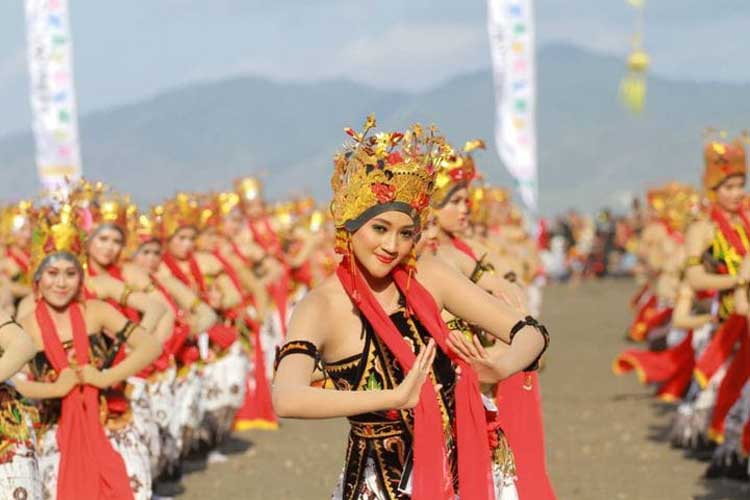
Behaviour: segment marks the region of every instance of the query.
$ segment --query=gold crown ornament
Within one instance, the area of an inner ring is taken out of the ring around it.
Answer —
[[[333,193],[331,210],[336,228],[353,232],[375,215],[392,210],[400,211],[410,216],[421,229],[427,221],[430,200],[434,186],[435,172],[434,163],[441,160],[445,150],[444,138],[436,135],[436,130],[433,126],[426,133],[420,125],[415,125],[405,133],[393,132],[370,134],[376,125],[375,118],[371,115],[367,119],[362,132],[355,132],[351,127],[344,130],[354,140],[334,157],[334,170],[331,182]]]
[[[746,177],[746,155],[744,145],[740,139],[736,139],[731,142],[725,142],[721,140],[709,140],[704,149],[704,164],[703,186],[706,190],[711,191],[715,190],[718,186],[728,178],[734,176],[739,176]]]
[[[437,174],[435,184],[435,190],[432,199],[432,203],[434,207],[439,208],[443,206],[454,192],[459,189],[464,187],[468,187],[477,174],[475,163],[471,152],[477,149],[485,149],[485,143],[479,139],[466,142],[462,152],[458,152],[448,149],[447,153],[442,160],[436,164]]]
[[[664,199],[662,214],[663,220],[673,229],[681,232],[685,230],[687,226],[699,213],[701,202],[700,194],[691,186],[675,182],[671,182],[662,188]]]
[[[235,192],[239,195],[242,201],[252,201],[259,198],[262,198],[263,190],[263,185],[261,180],[255,177],[247,176],[235,180],[234,183]]]
[[[0,210],[0,238],[3,244],[9,245],[16,243],[15,238],[16,233],[25,226],[30,224],[32,219],[34,209],[33,202],[28,200],[24,200],[5,206]]]
[[[65,252],[76,258],[82,269],[85,268],[86,260],[85,246],[86,234],[81,227],[80,220],[80,212],[68,202],[55,206],[42,206],[36,213],[32,221],[33,228],[31,246],[30,268],[35,274],[39,266],[46,257],[53,254]]]
[[[165,202],[159,212],[158,216],[161,227],[161,234],[164,239],[169,239],[180,229],[186,227],[191,227],[200,231],[210,214],[210,209],[204,207],[199,203],[199,199],[196,195],[184,192],[179,192],[171,199]]]

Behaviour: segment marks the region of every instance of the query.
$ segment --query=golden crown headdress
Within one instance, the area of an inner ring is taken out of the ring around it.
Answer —
[[[173,236],[178,229],[185,227],[192,227],[199,231],[202,228],[205,221],[206,213],[204,209],[201,205],[197,196],[189,193],[179,192],[173,198],[164,203],[158,215],[163,238],[167,239]]]
[[[746,168],[746,159],[745,146],[739,138],[731,142],[726,142],[722,139],[712,140],[708,140],[704,148],[704,166],[703,185],[706,190],[714,190],[725,180],[729,177],[739,175],[745,177],[747,173]],[[708,130],[707,135],[714,135],[714,130]]]
[[[249,176],[237,179],[234,182],[235,191],[243,201],[251,201],[261,197],[263,193],[263,185],[261,180],[255,177]]]
[[[355,132],[351,127],[344,130],[354,141],[334,157],[334,170],[331,182],[333,193],[331,209],[336,227],[354,231],[375,214],[390,210],[397,210],[408,213],[422,228],[426,223],[431,195],[433,191],[435,174],[434,163],[444,151],[445,144],[443,138],[436,135],[436,129],[432,126],[427,133],[419,125],[415,125],[405,134],[396,132],[369,134],[376,124],[375,119],[371,114],[367,119],[362,132]]]
[[[86,259],[85,250],[86,233],[82,230],[79,217],[81,213],[67,201],[55,206],[44,206],[37,211],[32,222],[33,228],[31,248],[30,268],[33,274],[46,256],[57,253],[66,252],[74,256],[84,269]]]
[[[89,236],[102,224],[111,224],[116,226],[124,232],[128,230],[128,219],[133,216],[137,210],[135,206],[130,200],[129,196],[118,192],[105,183],[89,181],[81,178],[72,188],[68,197],[71,203],[79,212],[79,223]]]
[[[26,200],[21,201],[5,206],[0,211],[0,234],[3,244],[11,244],[15,243],[15,233],[23,227],[31,223],[34,209],[32,201]]]
[[[435,184],[435,190],[432,200],[432,204],[437,207],[442,206],[456,189],[460,187],[468,187],[472,180],[476,177],[477,173],[476,167],[471,152],[479,148],[485,150],[485,143],[481,140],[474,140],[466,142],[462,153],[451,150],[444,157],[436,166],[437,172]]]
[[[677,182],[671,182],[658,190],[658,199],[661,200],[657,204],[656,210],[662,220],[672,228],[679,231],[683,231],[691,220],[698,214],[701,201],[699,193],[693,187]]]

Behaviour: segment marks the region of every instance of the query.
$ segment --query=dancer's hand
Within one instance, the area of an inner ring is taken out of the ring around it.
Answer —
[[[398,387],[394,389],[396,409],[410,409],[415,407],[418,403],[422,386],[429,373],[436,354],[435,342],[431,338],[426,347],[416,357],[415,363]]]
[[[58,377],[54,383],[56,394],[61,398],[67,395],[79,382],[79,378],[75,370],[70,367],[66,367],[59,373]]]
[[[111,383],[106,373],[97,369],[89,364],[87,364],[78,369],[78,377],[82,384],[90,385],[102,389],[109,387]]]
[[[477,336],[473,335],[471,342],[461,333],[457,331],[451,331],[448,339],[448,343],[455,353],[463,360],[472,366],[476,373],[481,383],[495,383],[505,378],[504,371],[501,360],[503,353],[507,351],[510,347],[502,342],[498,341],[488,349],[483,346]]]

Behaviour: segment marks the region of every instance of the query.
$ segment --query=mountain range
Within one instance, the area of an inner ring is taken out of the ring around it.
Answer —
[[[343,80],[302,83],[279,82],[251,76],[194,84],[155,95],[149,99],[89,114],[79,119],[84,176],[109,182],[144,203],[156,202],[178,190],[225,188],[237,175],[256,174],[264,178],[270,198],[292,193],[310,193],[323,202],[329,197],[330,158],[346,138],[343,127],[359,127],[367,114],[375,112],[382,128],[400,128],[415,122],[434,123],[457,145],[474,138],[486,138],[489,149],[474,156],[489,181],[510,185],[511,181],[497,158],[492,138],[494,114],[493,84],[489,69],[453,78],[429,90],[417,93],[387,91]],[[541,213],[551,214],[573,207],[588,211],[607,205],[618,209],[631,194],[640,194],[649,186],[674,179],[697,184],[700,178],[702,130],[709,125],[735,131],[747,127],[750,116],[750,84],[700,83],[649,78],[646,108],[639,116],[631,116],[618,101],[618,85],[626,70],[621,60],[562,45],[543,46],[538,53],[538,129]],[[0,137],[0,168],[5,182],[0,185],[0,200],[33,195],[37,188],[31,134],[23,133]]]

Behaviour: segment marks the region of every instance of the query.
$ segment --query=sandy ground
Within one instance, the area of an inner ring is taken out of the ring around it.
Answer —
[[[622,336],[631,316],[626,302],[636,286],[626,281],[585,283],[575,290],[557,284],[545,290],[544,320],[552,334],[552,345],[541,380],[543,395],[549,470],[560,499],[591,500],[750,500],[750,485],[729,481],[702,481],[705,464],[684,458],[682,451],[670,449],[665,437],[671,418],[671,408],[650,398],[651,390],[639,385],[635,376],[615,377],[610,370],[611,362],[618,352],[627,346]],[[337,480],[344,458],[347,423],[339,421],[285,421],[281,430],[274,432],[250,432],[237,435],[234,445],[249,447],[232,455],[227,463],[215,464],[187,476],[184,483],[188,491],[180,499],[258,499],[299,500],[328,498]]]

